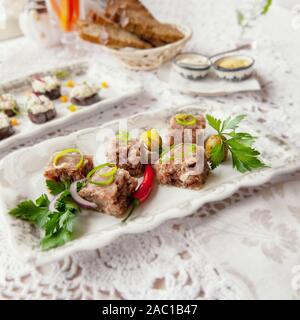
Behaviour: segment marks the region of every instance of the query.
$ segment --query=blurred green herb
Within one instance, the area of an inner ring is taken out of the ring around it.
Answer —
[[[273,1],[271,0],[261,0],[261,5],[258,9],[257,7],[258,3],[259,2],[252,0],[252,7],[248,8],[244,13],[241,9],[236,9],[236,13],[237,21],[238,25],[243,29],[240,30],[242,30],[241,34],[243,35],[246,29],[248,29],[252,27],[253,22],[257,20],[260,16],[265,15],[269,12],[271,6]]]
[[[266,0],[266,2],[262,10],[261,14],[263,15],[267,14],[272,4],[272,0]]]

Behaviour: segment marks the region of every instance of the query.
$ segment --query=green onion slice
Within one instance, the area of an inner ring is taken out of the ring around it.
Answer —
[[[12,109],[12,111],[16,114],[14,115],[19,115],[20,113],[18,109],[17,103],[15,103]]]
[[[57,153],[55,157],[54,156],[53,165],[56,167],[59,160],[64,156],[71,153],[78,153],[80,155],[80,159],[76,166],[77,169],[81,168],[84,162],[84,156],[82,152],[78,149],[66,149]]]
[[[175,146],[173,145],[169,147],[164,149],[161,154],[160,161],[160,163],[165,163],[170,162],[175,160],[174,154],[174,150]]]
[[[196,117],[191,114],[177,114],[175,117],[177,123],[184,126],[190,126],[196,124],[197,120]]]
[[[184,144],[180,144],[175,146],[175,153],[177,148],[181,151],[183,151],[181,152],[188,155],[188,156],[192,155],[196,152],[197,146],[196,148],[196,144],[190,143],[186,143]]]
[[[189,157],[195,154],[197,147],[196,145],[191,143],[187,143],[183,144],[181,143],[164,150],[161,155],[160,159],[160,163],[166,163],[172,161],[176,159],[184,159],[184,157]]]
[[[87,178],[88,182],[99,186],[105,186],[109,185],[113,182],[115,178],[115,174],[117,171],[117,167],[115,164],[111,163],[105,163],[96,167],[88,173]],[[110,171],[100,174],[100,176],[106,178],[104,177],[108,178],[102,181],[94,181],[91,179],[94,174],[106,167],[110,167],[112,168]]]
[[[128,142],[129,138],[129,133],[126,131],[121,130],[117,132],[116,135],[117,140],[124,142]]]
[[[59,70],[54,73],[54,75],[55,75],[57,79],[62,80],[63,80],[70,76],[70,71],[66,69],[64,70]]]
[[[89,183],[99,186],[107,186],[113,183],[115,177],[113,176],[110,177],[102,181],[97,181],[89,180],[88,179]]]

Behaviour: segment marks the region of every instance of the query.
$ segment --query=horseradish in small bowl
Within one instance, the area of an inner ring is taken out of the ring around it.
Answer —
[[[208,73],[211,65],[209,58],[203,55],[196,53],[181,53],[174,58],[173,63],[173,67],[175,71],[183,77],[190,80],[198,80],[205,77]]]

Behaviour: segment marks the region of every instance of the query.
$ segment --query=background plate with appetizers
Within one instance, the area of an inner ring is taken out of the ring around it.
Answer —
[[[39,199],[39,211],[50,195],[49,190],[60,192],[56,187],[64,187],[64,185],[52,183],[46,186],[44,173],[48,178],[53,176],[57,171],[62,169],[59,162],[61,158],[73,152],[73,157],[77,156],[76,167],[78,159],[78,150],[84,155],[93,158],[95,167],[86,177],[95,181],[93,174],[103,163],[107,149],[107,144],[105,140],[101,139],[103,131],[110,130],[116,133],[119,128],[119,121],[114,121],[107,123],[100,127],[87,129],[76,132],[68,136],[54,138],[40,143],[34,146],[19,150],[5,157],[0,163],[0,216],[7,231],[9,242],[12,248],[12,252],[21,260],[36,265],[42,265],[65,257],[75,252],[103,247],[121,235],[145,232],[170,219],[184,217],[192,213],[206,203],[221,200],[231,195],[242,187],[256,186],[265,183],[275,176],[299,169],[300,157],[299,151],[284,141],[272,135],[259,124],[241,115],[234,115],[224,109],[207,106],[191,105],[188,106],[138,114],[128,118],[128,133],[137,130],[145,131],[154,128],[161,136],[163,142],[168,138],[161,133],[181,123],[202,126],[205,115],[210,125],[216,128],[222,124],[215,118],[224,119],[223,128],[236,128],[237,123],[240,122],[238,130],[230,133],[234,138],[241,129],[240,138],[250,142],[249,138],[256,137],[254,148],[261,151],[260,158],[266,165],[257,170],[242,173],[232,168],[232,161],[230,157],[218,167],[210,172],[206,182],[200,188],[188,188],[184,185],[174,185],[174,183],[160,184],[158,180],[148,199],[138,207],[126,222],[119,218],[110,214],[116,207],[110,207],[105,204],[106,214],[92,210],[83,209],[77,218],[73,236],[65,243],[56,243],[58,246],[46,251],[41,249],[40,242],[43,236],[40,230],[26,221],[20,220],[20,208],[15,210],[13,215],[7,213],[25,199],[37,199],[44,192],[47,196]],[[91,190],[99,190],[92,196],[107,197],[103,193],[106,187],[110,190],[110,180],[114,175],[125,174],[125,180],[118,181],[130,183],[136,180],[119,168],[107,168],[101,179],[96,181],[103,183],[98,186],[85,185],[79,193],[84,198]],[[122,204],[116,203],[118,212]],[[87,161],[84,168],[89,165],[91,161]],[[54,198],[50,204],[59,200]],[[126,139],[126,134],[119,137]],[[161,173],[159,165],[157,174]],[[256,166],[257,160],[251,163]],[[229,120],[232,115],[234,121]],[[53,155],[55,159],[49,161]],[[52,170],[54,165],[59,166]],[[254,158],[258,153],[253,153]],[[78,192],[78,187],[73,191]],[[39,224],[44,224],[40,219]],[[75,208],[73,204],[71,210]]]
[[[98,63],[79,62],[75,64],[37,73],[4,83],[0,84],[0,149],[4,149],[23,142],[35,136],[48,133],[69,124],[80,120],[93,114],[100,112],[109,108],[120,102],[137,95],[142,91],[142,87],[140,83],[128,76],[124,71]]]

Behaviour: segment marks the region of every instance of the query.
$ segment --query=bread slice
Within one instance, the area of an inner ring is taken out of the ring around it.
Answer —
[[[113,25],[118,26],[118,24],[114,22],[114,21],[105,16],[102,12],[98,11],[90,10],[87,15],[87,20],[88,20],[95,23],[105,26],[109,25]]]
[[[114,23],[109,21],[103,20],[102,24],[89,21],[80,21],[77,25],[80,37],[85,40],[91,42],[103,45],[114,48],[119,49],[127,47],[131,47],[141,49],[146,49],[151,48],[150,44],[140,39],[135,35],[128,32],[129,31],[124,30]]]
[[[163,24],[156,20],[153,16],[139,0],[108,0],[106,6],[105,15],[120,25],[124,29],[136,35],[140,38],[150,43],[156,47],[175,42],[183,38],[184,36],[178,29],[168,24]]]
[[[163,24],[159,22],[154,19],[148,17],[142,16],[137,12],[129,10],[122,10],[119,23],[121,27],[128,31],[135,34],[142,39],[154,45],[158,42],[159,43],[166,44],[175,42],[183,38],[183,34],[173,26],[167,24]]]
[[[137,11],[144,16],[146,16],[150,18],[154,18],[150,12],[147,9],[140,1],[136,0],[107,0],[106,5],[105,11],[105,15],[110,19],[116,22],[118,22],[120,18],[121,11],[125,9],[135,11]]]

